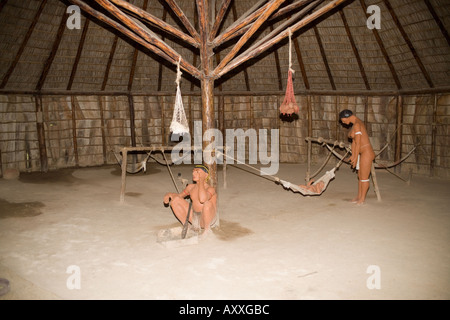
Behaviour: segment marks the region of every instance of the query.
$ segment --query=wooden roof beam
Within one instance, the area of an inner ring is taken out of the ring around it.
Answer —
[[[294,46],[301,71],[303,80],[306,90],[309,90],[310,88],[309,82],[307,77],[306,70],[302,57],[300,48],[297,37],[293,39]]]
[[[86,19],[85,23],[83,27],[81,38],[78,47],[77,52],[74,63],[72,67],[72,69],[68,84],[66,90],[71,90],[78,66],[81,56],[84,45],[84,43],[89,25],[89,19]]]
[[[331,72],[324,48],[321,40],[320,35],[316,26],[313,27],[313,28],[317,42],[318,42],[320,52],[326,69],[329,80],[333,90],[336,90],[336,86]]]
[[[244,79],[246,86],[246,90],[249,91],[251,90],[249,81],[248,72],[248,71],[246,67],[243,71],[244,75]],[[234,21],[238,21],[240,18],[239,19],[237,15],[237,11],[234,0],[232,4],[232,12]],[[217,65],[221,63],[218,60]]]
[[[360,71],[362,77],[366,88],[367,90],[371,90],[368,80],[359,52],[357,48],[350,29],[346,18],[344,13],[342,9],[339,12],[344,25],[345,31],[346,29],[347,36],[351,44],[352,49],[357,61]]]
[[[6,85],[18,62],[26,46],[28,41],[30,38],[42,12],[44,8],[47,1],[48,0],[43,0],[40,5],[27,32],[15,57],[15,58],[9,68],[5,74],[3,79],[1,83],[0,84],[0,89],[3,89]]]
[[[167,53],[151,43],[148,42],[125,27],[103,14],[95,10],[81,0],[68,0],[72,3],[77,5],[86,12],[101,21],[107,24],[112,27],[126,36],[130,39],[138,43],[164,59],[174,64],[178,63],[178,57],[175,59],[167,54]],[[180,65],[184,69],[195,77],[200,77],[200,72],[194,67],[182,59]]]
[[[433,17],[436,23],[440,29],[449,46],[450,46],[450,38],[448,33],[445,27],[439,18],[433,7],[429,1],[430,0],[425,0],[425,3],[428,8],[430,13]]]
[[[146,9],[142,9],[135,6],[123,0],[111,0],[113,3],[145,20],[145,21],[158,28],[186,42],[195,47],[199,47],[199,41],[179,30],[171,25],[147,12]]]
[[[176,0],[165,0],[166,3],[170,6],[173,11],[178,17],[184,26],[195,40],[199,43],[200,43],[200,36],[198,33],[187,18],[183,11],[181,9],[175,1]]]
[[[302,18],[309,12],[319,5],[323,0],[316,0],[315,2],[311,3],[306,7],[299,12],[298,12],[281,24],[267,35],[262,38],[255,43],[243,53],[240,55],[242,56],[249,53],[256,48],[266,42],[273,38],[281,32],[287,29],[288,31],[290,25]]]
[[[8,0],[1,0],[0,3],[0,14],[1,12]]]
[[[66,22],[69,15],[66,10],[62,17],[57,33],[55,40],[52,47],[51,52],[45,64],[42,72],[38,82],[35,89],[39,91],[41,90],[43,86],[54,59],[55,57],[65,29],[66,27]]]
[[[118,40],[118,36],[116,34],[114,37],[113,44],[112,44],[108,60],[104,75],[103,80],[101,87],[101,91],[104,91],[106,87],[109,76],[109,74],[113,59],[116,49]]]
[[[284,7],[279,10],[271,16],[268,20],[270,21],[275,19],[294,10],[298,9],[315,0],[298,0],[298,1]]]
[[[374,36],[386,62],[387,63],[391,73],[398,90],[402,90],[402,86],[399,79],[394,66],[393,65],[384,46],[383,42],[376,28],[373,28],[372,31]],[[364,0],[360,0],[360,3],[365,15],[366,15],[368,19],[370,15],[367,12],[367,7]]]
[[[223,0],[220,8],[218,12],[213,26],[210,33],[209,41],[212,41],[217,33],[221,24],[230,4],[231,0]]]
[[[276,50],[274,50],[274,55],[276,67],[278,82],[278,87],[280,91],[283,90],[283,86],[281,70],[279,58],[278,51]],[[273,25],[270,25],[270,30],[273,31]]]
[[[264,12],[253,24],[250,28],[239,40],[227,55],[216,68],[214,72],[216,74],[220,72],[230,61],[230,60],[234,58],[239,51],[247,42],[250,38],[268,18],[285,0],[272,0],[269,6]]]
[[[404,40],[408,46],[420,69],[430,88],[431,88],[435,87],[430,77],[428,72],[425,67],[417,53],[409,37],[400,22],[398,18],[388,0],[384,0],[384,2],[393,19],[394,22],[401,34]]]
[[[158,76],[157,91],[161,91],[162,86],[163,68],[163,64],[159,64],[158,69]],[[167,15],[167,11],[165,7],[164,6],[162,19],[165,23]],[[162,37],[163,42],[164,41],[164,37]]]
[[[250,28],[249,24],[251,24],[254,20],[259,18],[264,11],[268,8],[271,3],[268,3],[263,6],[255,11],[244,18],[241,17],[237,20],[222,33],[218,36],[212,41],[214,46],[215,47],[219,46],[227,41],[232,39],[237,36],[245,32]]]
[[[233,24],[223,33],[214,40],[214,45],[218,46],[244,33],[252,26],[252,22],[262,14],[269,4],[269,3],[264,6],[258,9],[250,15],[244,21],[243,19],[237,20],[243,22],[238,25]],[[273,20],[281,16],[306,5],[315,0],[298,0],[298,1],[279,10],[269,17],[267,21]]]
[[[128,91],[131,91],[134,79],[135,70],[139,51],[137,47],[134,47],[134,51],[132,61],[129,78],[128,85],[127,87]],[[144,12],[147,8],[148,2],[148,0],[144,0],[143,8],[142,8]]]
[[[239,65],[255,57],[273,46],[285,38],[289,36],[289,29],[293,33],[300,29],[304,27],[308,24],[317,19],[326,13],[332,10],[339,5],[348,0],[334,0],[308,16],[299,21],[289,28],[286,29],[278,34],[269,40],[262,43],[251,51],[248,50],[239,56],[235,58],[225,67],[221,70],[216,70],[214,74],[215,77],[218,78],[237,67]],[[279,29],[277,27],[274,31]]]
[[[115,6],[108,0],[96,0],[100,5],[117,18],[129,28],[131,29],[133,34],[137,35],[141,39],[150,44],[150,46],[146,45],[145,46],[170,62],[176,65],[181,57],[180,67],[195,77],[199,77],[201,72],[182,58],[181,55],[174,50],[163,41],[161,41],[157,35],[152,32],[144,25],[140,21],[125,14]],[[81,2],[78,0],[69,0],[73,2]],[[119,24],[115,22],[114,26],[117,28]],[[130,37],[130,32],[126,32],[127,36]],[[159,50],[154,50],[155,46]]]

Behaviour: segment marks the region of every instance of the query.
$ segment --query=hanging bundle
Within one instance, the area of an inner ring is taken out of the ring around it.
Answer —
[[[181,56],[177,64],[177,75],[176,82],[177,86],[175,102],[174,111],[172,121],[170,126],[170,130],[173,134],[177,135],[181,135],[189,133],[189,127],[184,108],[181,94],[180,85],[181,75],[180,66]]]
[[[280,111],[282,115],[293,116],[291,115],[299,113],[299,108],[295,100],[294,90],[293,83],[292,75],[295,71],[292,68],[291,45],[291,40],[292,34],[289,28],[289,64],[288,77],[285,97],[283,102],[280,107]]]

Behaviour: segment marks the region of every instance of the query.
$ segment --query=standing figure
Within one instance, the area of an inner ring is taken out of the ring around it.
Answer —
[[[363,204],[365,201],[366,195],[369,188],[369,177],[371,173],[372,164],[375,156],[370,140],[363,122],[352,113],[353,112],[347,109],[341,111],[339,115],[340,120],[343,124],[348,125],[352,124],[352,128],[349,133],[349,138],[353,140],[351,146],[352,154],[349,159],[352,167],[358,171],[358,195],[352,201],[352,203]]]
[[[167,193],[164,197],[164,203],[167,204],[169,203],[176,217],[183,223],[185,222],[190,207],[188,202],[183,199],[189,197],[192,204],[192,211],[189,217],[189,221],[195,229],[202,228],[204,229],[203,237],[209,233],[210,229],[216,222],[216,211],[217,195],[214,187],[208,185],[209,171],[207,167],[203,165],[195,165],[192,175],[194,183],[192,184],[188,184],[184,190],[180,194],[174,193]]]

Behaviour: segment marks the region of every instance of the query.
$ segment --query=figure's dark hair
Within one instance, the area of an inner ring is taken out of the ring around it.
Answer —
[[[342,110],[339,114],[339,117],[340,119],[345,118],[347,118],[353,115],[353,112],[351,110],[345,109],[346,110]]]

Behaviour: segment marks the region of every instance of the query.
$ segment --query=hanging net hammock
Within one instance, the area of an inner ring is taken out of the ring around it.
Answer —
[[[284,100],[280,108],[280,114],[290,117],[294,114],[298,114],[299,108],[295,100],[294,89],[293,84],[293,80],[292,78],[294,70],[292,68],[291,44],[291,36],[292,38],[291,30],[289,30],[289,64],[288,77],[286,91]]]
[[[296,185],[286,181],[280,179],[280,183],[287,189],[291,189],[292,191],[301,193],[303,195],[320,195],[324,192],[327,187],[329,183],[335,176],[335,172],[337,168],[336,167],[331,170],[326,172],[322,177],[313,183],[311,182],[306,185]]]
[[[177,86],[175,102],[174,111],[172,121],[170,126],[170,130],[173,134],[177,135],[181,135],[189,133],[189,127],[184,108],[181,94],[180,85],[181,76],[180,65],[181,57],[177,64],[177,75],[176,82]]]

